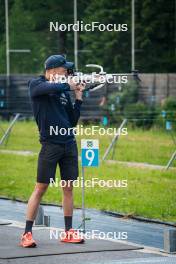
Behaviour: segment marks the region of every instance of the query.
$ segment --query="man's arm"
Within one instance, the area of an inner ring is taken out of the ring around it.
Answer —
[[[34,97],[42,95],[46,95],[52,93],[60,93],[65,91],[69,91],[70,89],[70,85],[67,83],[51,83],[47,81],[37,80],[32,80],[29,84],[30,93],[31,97]]]
[[[68,94],[68,99],[69,103],[67,109],[68,114],[70,122],[71,122],[72,127],[75,127],[77,124],[80,117],[80,111],[82,103],[82,100],[78,99],[76,99],[74,104],[72,104],[71,100],[69,95]]]
[[[77,84],[75,91],[74,89],[76,99],[74,105],[72,103],[69,94],[68,96],[68,100],[69,102],[67,110],[72,127],[75,127],[77,124],[80,117],[80,111],[82,103],[83,90],[85,89],[85,84],[79,84],[78,86]]]

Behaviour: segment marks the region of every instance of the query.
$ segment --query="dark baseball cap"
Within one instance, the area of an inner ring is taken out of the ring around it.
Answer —
[[[51,55],[50,58],[49,56],[45,62],[44,67],[45,65],[45,70],[51,69],[59,67],[62,67],[68,69],[72,69],[74,68],[74,64],[75,63],[66,61],[65,57],[61,55]]]

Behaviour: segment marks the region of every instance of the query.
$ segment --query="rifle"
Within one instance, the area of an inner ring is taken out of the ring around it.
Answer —
[[[92,72],[90,76],[90,74],[85,74],[81,72],[77,72],[72,68],[68,69],[67,72],[69,76],[76,76],[78,79],[80,84],[81,83],[85,83],[87,84],[86,87],[84,91],[84,92],[89,91],[95,91],[102,88],[107,82],[108,84],[107,80],[112,81],[111,83],[113,83],[113,81],[114,77],[121,76],[123,79],[123,76],[127,77],[128,76],[132,76],[134,80],[139,81],[141,81],[138,76],[138,71],[136,70],[132,71],[132,73],[114,74],[108,74],[105,72],[104,71],[102,66],[95,64],[87,64],[86,67],[94,67],[99,69],[100,70],[98,74],[96,72]],[[99,81],[102,77],[106,80],[103,83]],[[92,79],[93,76],[93,83],[89,82],[91,83],[88,84],[87,83],[88,80],[91,81]]]

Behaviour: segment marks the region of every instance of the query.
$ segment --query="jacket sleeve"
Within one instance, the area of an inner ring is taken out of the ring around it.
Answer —
[[[29,85],[29,90],[31,98],[32,97],[34,97],[42,95],[46,95],[52,93],[60,93],[65,91],[69,91],[70,89],[70,88],[69,84],[65,83],[51,83],[47,81],[43,81],[39,79],[40,80],[34,80],[30,81],[28,85]]]
[[[68,101],[69,101],[67,109],[67,111],[69,118],[70,121],[72,126],[75,127],[77,124],[80,117],[80,113],[82,102],[82,100],[78,100],[76,99],[74,104],[72,104],[70,97],[69,95],[68,97]]]

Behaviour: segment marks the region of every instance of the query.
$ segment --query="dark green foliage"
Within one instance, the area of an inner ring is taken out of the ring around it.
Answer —
[[[149,106],[141,102],[138,102],[138,103],[126,105],[126,106],[124,109],[124,117],[126,117],[132,124],[134,126],[146,128],[149,128],[154,124],[157,114],[154,107],[149,107]]]
[[[137,67],[142,72],[154,72],[158,73],[169,72],[175,72],[176,61],[175,36],[175,17],[174,19],[175,1],[173,0],[159,0],[155,1],[151,0],[147,0],[143,1],[136,1],[136,47],[137,51],[136,55]]]
[[[70,60],[73,60],[73,49],[74,45],[73,38],[73,32],[66,32],[62,33],[49,31],[49,21],[56,21],[63,23],[73,23],[73,0],[64,1],[58,0],[48,0],[44,1],[40,0],[33,0],[29,1],[25,0],[9,0],[10,49],[31,49],[31,54],[11,54],[11,73],[37,73],[42,71],[45,58],[50,54],[63,53],[67,55]],[[84,65],[88,63],[97,63],[104,66],[105,70],[109,72],[129,72],[131,68],[131,0],[118,1],[92,0],[88,1],[78,0],[78,20],[86,22],[97,21],[103,23],[128,24],[128,32],[79,32],[79,50],[83,51],[79,53],[79,68],[84,70]],[[141,72],[175,72],[176,60],[175,37],[174,14],[174,0],[165,1],[161,0],[154,1],[150,0],[135,1],[136,15],[135,27],[136,29],[136,68]],[[0,0],[0,62],[0,73],[5,73],[6,69],[5,52],[5,13],[4,0]]]
[[[130,62],[131,58],[131,53],[130,49],[131,45],[130,29],[131,17],[130,12],[131,6],[129,0],[119,1],[112,1],[101,0],[97,1],[91,1],[89,6],[86,11],[85,20],[88,24],[92,21],[97,21],[106,24],[110,23],[117,24],[128,24],[128,32],[106,32],[108,31],[101,32],[97,31],[93,32],[87,32],[81,35],[82,44],[82,48],[90,50],[90,53],[85,54],[85,56],[81,58],[83,62],[86,57],[86,61],[96,63],[104,66],[104,69],[108,72],[129,72],[131,68]]]
[[[111,123],[117,123],[123,119],[126,118],[128,119],[128,122],[132,124],[132,126],[142,127],[149,128],[153,125],[158,114],[154,106],[149,106],[139,101],[138,89],[138,85],[135,81],[131,81],[126,85],[123,86],[121,91],[114,93],[110,94],[108,98],[107,105],[105,108],[108,114]]]
[[[108,96],[107,105],[105,106],[105,110],[107,111],[110,122],[115,123],[116,123],[120,120],[121,121],[124,117],[124,110],[127,105],[135,103],[138,101],[138,86],[136,82],[135,81],[131,81],[124,85],[123,85],[120,91],[116,92],[113,93]]]
[[[162,106],[162,110],[166,111],[166,119],[167,121],[171,121],[176,122],[176,97],[174,98],[175,97],[171,97],[167,98]]]

